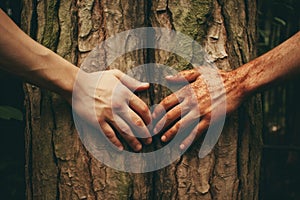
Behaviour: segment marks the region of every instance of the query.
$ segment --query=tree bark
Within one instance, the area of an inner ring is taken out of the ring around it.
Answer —
[[[86,151],[79,138],[74,126],[70,106],[57,95],[26,83],[24,87],[26,98],[26,113],[27,119],[25,135],[26,145],[26,199],[223,199],[258,199],[259,177],[261,152],[261,109],[259,96],[254,97],[247,102],[236,112],[226,119],[226,124],[217,144],[211,153],[201,160],[198,156],[198,151],[201,144],[200,140],[195,144],[178,160],[169,166],[154,172],[139,174],[120,172],[106,166],[98,161]],[[62,0],[45,1],[24,0],[22,15],[22,28],[36,40],[59,54],[71,62],[79,66],[87,55],[98,43],[119,32],[135,28],[148,26],[163,27],[176,30],[188,35],[203,45],[211,60],[221,69],[230,70],[235,68],[255,57],[256,19],[256,2],[249,0],[167,0],[138,1],[110,0],[80,0],[76,1]],[[140,50],[135,52],[130,52],[115,61],[111,67],[125,71],[129,68],[150,62],[165,64],[180,70],[188,68],[188,64],[167,52],[155,50]],[[150,90],[142,94],[141,98],[150,105],[158,102],[169,93],[162,86],[152,86]],[[147,147],[147,151],[163,146],[156,137],[153,147]],[[158,41],[160,34],[156,32]]]

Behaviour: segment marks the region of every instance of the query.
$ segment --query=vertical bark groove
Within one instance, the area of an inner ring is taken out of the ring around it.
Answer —
[[[92,169],[92,161],[91,161],[92,159],[90,155],[89,156],[88,169],[89,175],[91,179],[91,186],[90,186],[92,190],[92,195],[96,198],[94,199],[98,199],[97,195],[98,196],[96,191],[95,190],[93,175],[92,171],[91,167]]]
[[[213,151],[203,159],[199,159],[198,155],[201,139],[194,144],[182,157],[169,166],[154,172],[142,174],[136,174],[120,172],[110,168],[101,163],[88,153],[82,144],[74,126],[70,107],[58,95],[48,92],[27,84],[25,85],[27,118],[26,131],[26,185],[27,199],[154,199],[199,199],[203,200],[220,199],[258,199],[258,182],[261,138],[260,107],[259,97],[251,98],[239,111],[228,117],[222,134]],[[248,61],[255,56],[254,42],[256,37],[255,18],[251,16],[256,9],[255,1],[245,0],[155,0],[149,1],[145,0],[130,2],[123,0],[112,1],[108,0],[64,0],[48,1],[24,0],[23,19],[22,25],[24,30],[44,45],[50,48],[71,62],[79,66],[91,50],[100,42],[122,31],[145,26],[162,27],[179,31],[191,37],[201,44],[208,54],[211,62],[215,63],[220,69],[231,70]],[[152,62],[168,65],[178,70],[191,68],[190,63],[177,56],[164,51],[147,49],[128,53],[115,61],[109,68],[117,68],[123,71],[142,64]],[[157,103],[171,92],[160,86],[152,84],[149,92],[141,94],[141,98],[150,105]],[[86,70],[93,71],[106,66],[108,53],[104,50],[101,54],[100,66]],[[164,146],[156,136],[154,142],[154,147],[147,147],[146,151]],[[150,76],[155,72],[149,69],[146,73]],[[195,49],[185,49],[189,52],[194,53]],[[159,41],[159,33],[154,33]]]

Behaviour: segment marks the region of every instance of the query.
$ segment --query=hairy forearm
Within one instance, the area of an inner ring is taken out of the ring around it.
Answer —
[[[281,82],[289,78],[300,74],[300,32],[299,32],[275,48],[263,55],[244,65],[236,70],[234,72],[240,76],[240,81],[245,91],[246,96],[256,92],[260,91],[273,85],[279,82]]]
[[[28,36],[13,23],[1,9],[0,11],[0,62],[0,68],[20,77],[26,81],[56,92],[63,96],[70,101],[74,82],[79,69],[53,52],[33,40]]]

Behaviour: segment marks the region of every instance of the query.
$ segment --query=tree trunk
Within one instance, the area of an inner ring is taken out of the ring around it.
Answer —
[[[104,165],[98,161],[86,151],[79,138],[74,126],[70,106],[57,95],[28,84],[24,88],[26,96],[27,123],[25,136],[26,144],[26,199],[223,199],[258,199],[261,141],[261,110],[259,97],[254,97],[243,105],[239,110],[226,119],[226,124],[217,144],[211,153],[201,160],[198,156],[198,152],[201,142],[197,142],[178,160],[167,167],[153,172],[136,174],[117,171]],[[255,55],[255,49],[254,45],[256,34],[256,2],[249,0],[154,0],[150,1],[144,0],[136,1],[112,0],[80,0],[76,1],[62,0],[45,1],[24,0],[22,16],[22,28],[36,40],[59,54],[71,62],[79,66],[87,55],[98,43],[119,32],[135,28],[151,26],[156,27],[163,27],[176,30],[188,35],[203,45],[211,60],[220,68],[226,70],[231,70],[252,59]],[[170,53],[159,50],[150,50],[146,49],[128,53],[117,60],[111,67],[118,68],[124,71],[131,67],[150,62],[165,64],[180,70],[187,68],[188,64],[183,62],[181,58],[174,58]],[[169,93],[160,86],[152,86],[150,90],[141,95],[142,99],[150,105],[158,102]],[[159,140],[155,137],[154,147],[147,147],[147,151],[161,146]]]

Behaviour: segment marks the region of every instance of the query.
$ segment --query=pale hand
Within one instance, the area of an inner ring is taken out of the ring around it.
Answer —
[[[73,94],[73,108],[79,116],[92,123],[96,123],[100,125],[102,131],[110,141],[121,150],[124,148],[117,136],[115,129],[134,151],[139,151],[142,149],[142,145],[138,137],[146,144],[150,144],[152,139],[147,126],[151,121],[151,115],[150,111],[145,103],[132,92],[135,91],[140,91],[148,89],[149,84],[140,82],[124,74],[118,70],[110,70],[92,73],[79,72],[82,73],[77,79],[76,94]]]

